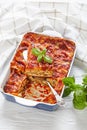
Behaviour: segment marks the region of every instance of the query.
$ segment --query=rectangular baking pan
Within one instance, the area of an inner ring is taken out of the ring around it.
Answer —
[[[37,108],[49,111],[53,111],[57,109],[59,107],[58,103],[52,104],[41,102],[34,101],[32,100],[26,99],[16,96],[6,93],[3,91],[4,86],[6,83],[6,82],[8,79],[10,72],[10,63],[9,63],[5,71],[5,73],[4,78],[3,78],[1,83],[0,84],[0,91],[4,96],[6,99],[7,100],[15,103],[20,104],[24,106]],[[74,52],[74,53],[70,66],[68,73],[68,75],[66,76],[68,76],[72,67],[73,62],[75,57],[76,52],[76,48]],[[62,97],[64,89],[64,86],[60,95]],[[13,56],[14,57],[15,54],[18,47],[17,47]],[[10,60],[11,62],[13,58]],[[20,42],[18,45],[19,47]]]

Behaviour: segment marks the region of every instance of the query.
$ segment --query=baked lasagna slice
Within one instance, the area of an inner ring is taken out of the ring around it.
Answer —
[[[30,77],[29,81],[30,81],[26,86],[24,89],[24,91],[22,91],[22,97],[26,99],[32,100],[40,102],[43,102],[51,104],[55,104],[57,102],[55,97],[50,88],[46,82],[44,78],[38,77]]]
[[[33,49],[36,49],[36,51],[39,50],[41,52],[46,51],[46,55],[50,56],[53,60],[51,53],[52,54],[52,53],[53,52],[49,53],[50,49],[49,51],[46,46],[44,45],[46,44],[42,45],[39,43],[32,43],[29,45],[28,52],[28,57],[27,64],[25,72],[28,76],[32,76],[43,77],[52,77],[53,71],[52,70],[53,64],[52,64],[45,62],[42,58],[42,61],[38,61],[38,57],[33,54]]]
[[[17,71],[12,71],[10,74],[10,75],[7,82],[6,83],[5,88],[4,86],[4,91],[7,93],[9,93],[16,96],[21,96],[21,93],[28,82],[27,77],[26,75],[22,74]]]
[[[24,51],[27,51],[29,46],[29,42],[25,41],[27,40],[22,40],[19,46],[16,51],[14,56],[10,64],[10,67],[11,71],[16,70],[20,72],[25,73],[26,65],[26,60],[25,60],[23,55]]]

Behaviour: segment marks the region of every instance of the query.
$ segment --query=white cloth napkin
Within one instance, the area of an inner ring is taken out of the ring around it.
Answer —
[[[72,40],[76,42],[77,49],[76,58],[84,62],[87,62],[87,4],[81,4],[73,3],[73,4],[68,2],[64,3],[56,2],[52,2],[48,3],[44,2],[41,3],[37,2],[31,3],[27,1],[20,3],[14,3],[6,5],[5,6],[1,5],[0,10],[0,62],[0,76],[2,76],[6,66],[9,62],[15,49],[21,38],[24,33],[31,31],[47,34],[54,36],[58,36],[67,38]]]

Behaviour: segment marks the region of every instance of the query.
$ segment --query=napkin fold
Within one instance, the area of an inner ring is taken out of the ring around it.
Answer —
[[[21,39],[24,34],[31,31],[45,34],[53,36],[65,37],[65,38],[73,40],[75,42],[76,42],[77,49],[76,58],[84,62],[87,62],[87,16],[87,4],[81,4],[73,3],[75,4],[69,3],[62,3],[58,2],[51,3],[51,2],[46,4],[46,2],[39,3],[38,1],[33,7],[29,1],[23,3],[23,2],[19,4],[15,3],[10,4],[6,6],[1,6],[0,17],[0,61],[1,59],[0,68],[0,77],[3,73],[3,71],[6,65],[7,64],[8,64],[12,56],[12,55]]]

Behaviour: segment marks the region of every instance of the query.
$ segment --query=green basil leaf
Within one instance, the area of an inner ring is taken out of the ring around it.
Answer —
[[[73,77],[67,77],[63,79],[63,84],[64,82],[65,86],[69,86],[75,83],[75,78]]]
[[[43,55],[39,55],[37,58],[37,61],[40,62],[42,61]]]
[[[70,95],[71,91],[71,89],[69,88],[65,88],[64,90],[63,97],[65,97],[69,95]]]
[[[75,108],[80,110],[85,108],[86,106],[86,102],[87,104],[86,100],[86,96],[85,93],[81,90],[76,90],[78,91],[74,92],[73,104]]]
[[[84,89],[82,85],[78,84],[74,84],[74,91],[81,90],[83,91]]]
[[[87,86],[87,74],[83,79],[82,85],[83,83],[84,87]]]
[[[83,89],[85,94],[87,95],[87,87],[86,87]]]
[[[48,56],[45,56],[43,57],[45,62],[50,63],[54,62],[53,61],[52,58]]]
[[[65,86],[67,86],[64,91],[65,91],[63,96],[68,96],[73,90],[74,95],[73,93],[73,102],[74,108],[81,110],[85,108],[86,106],[87,108],[87,77],[86,75],[83,79],[83,80],[82,84],[76,84],[75,81],[74,77],[67,77],[63,79],[63,82]]]
[[[41,53],[42,52],[38,49],[40,48],[32,48],[32,54],[36,56],[39,56]]]

